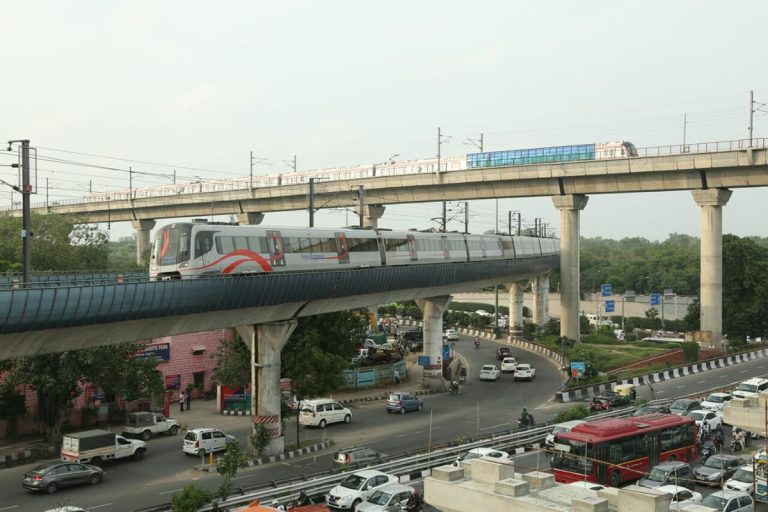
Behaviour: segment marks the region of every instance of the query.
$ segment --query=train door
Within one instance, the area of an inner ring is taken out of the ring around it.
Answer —
[[[200,258],[200,267],[208,267],[208,265],[213,263],[216,259],[216,251],[214,249],[214,231],[198,231],[195,236],[195,248],[194,257],[195,259]]]
[[[416,245],[416,241],[413,235],[409,234],[407,236],[409,252],[411,261],[417,261],[418,257]]]
[[[270,264],[274,267],[282,267],[286,265],[284,243],[280,231],[274,231],[268,230],[267,235],[269,244],[270,260]]]
[[[443,258],[446,259],[450,259],[449,243],[447,237],[443,235],[442,237],[441,235],[441,245],[443,252]]]
[[[336,247],[338,260],[340,264],[349,264],[349,246],[345,234],[337,231],[334,235],[336,243]]]

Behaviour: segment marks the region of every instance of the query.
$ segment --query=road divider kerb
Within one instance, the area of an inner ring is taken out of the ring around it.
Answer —
[[[293,450],[279,455],[262,458],[246,460],[240,463],[240,467],[253,467],[295,458],[324,450],[334,445],[334,440],[328,440],[323,442],[312,445],[302,448]],[[194,469],[206,472],[216,472],[218,465],[214,464],[195,465]]]

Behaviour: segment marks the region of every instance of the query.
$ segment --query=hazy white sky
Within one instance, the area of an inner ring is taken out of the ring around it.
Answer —
[[[722,141],[747,137],[749,89],[760,103],[768,103],[767,37],[768,5],[765,1],[533,1],[249,1],[207,2],[197,1],[30,1],[5,3],[0,26],[0,54],[5,70],[0,85],[0,140],[29,138],[42,157],[102,165],[106,170],[39,160],[40,200],[45,200],[44,181],[48,177],[50,200],[80,197],[88,190],[128,188],[128,166],[138,173],[134,186],[169,183],[174,168],[180,182],[248,175],[249,151],[269,162],[256,166],[256,174],[284,173],[295,154],[300,170],[378,162],[398,153],[401,160],[434,157],[438,126],[451,137],[442,154],[451,155],[476,151],[464,142],[484,134],[486,151],[626,139],[641,147],[682,143],[684,113],[688,113],[687,142]],[[671,232],[699,235],[699,212],[689,192],[591,197],[581,223],[583,236],[665,238]],[[761,222],[768,189],[735,190],[724,214],[724,232],[768,237],[768,224]],[[442,206],[435,204],[389,207],[379,224],[381,228],[435,227]],[[499,227],[506,230],[507,210],[522,210],[525,225],[539,217],[559,231],[559,215],[549,198],[499,201]],[[470,202],[470,231],[477,232],[495,228],[495,201]],[[307,212],[267,214],[265,225],[306,225]],[[318,226],[344,226],[345,212],[320,211],[315,219]],[[10,155],[0,151],[0,179],[15,181]],[[768,137],[768,112],[755,113],[755,137]],[[0,207],[11,203],[11,189],[0,185]],[[111,226],[113,236],[124,236],[132,231],[126,223]],[[123,158],[108,159],[57,150]]]

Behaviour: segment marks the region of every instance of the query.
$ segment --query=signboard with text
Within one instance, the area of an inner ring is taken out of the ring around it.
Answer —
[[[602,296],[606,297],[612,295],[612,284],[608,283],[601,285],[601,290]]]
[[[605,301],[605,311],[608,312],[614,312],[615,310],[615,301],[613,300],[609,300]]]
[[[659,293],[655,293],[650,295],[650,305],[660,305],[661,301],[661,297]]]
[[[155,344],[147,345],[141,350],[135,353],[133,357],[136,359],[149,358],[155,358],[161,361],[170,361],[170,343],[161,343],[159,344]]]
[[[585,362],[571,362],[571,374],[572,378],[583,378],[586,368]]]

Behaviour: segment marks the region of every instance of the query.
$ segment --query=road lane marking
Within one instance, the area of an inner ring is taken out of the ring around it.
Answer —
[[[740,373],[747,373],[747,370],[741,370]]]
[[[726,375],[723,375],[719,376],[720,379],[725,378],[728,376]]]
[[[655,394],[661,394],[665,393],[665,390],[660,390],[655,392],[657,393]]]
[[[701,384],[707,382],[704,380],[700,380],[702,381],[697,381],[697,384]]]
[[[757,367],[761,369],[763,368],[765,368],[768,366],[764,365],[761,365]]]
[[[98,508],[105,507],[113,505],[113,503],[109,503],[105,504],[93,506],[90,506],[89,509],[90,510]]]
[[[170,491],[160,492],[157,494],[161,495],[170,494],[180,492],[184,489],[175,489]]]
[[[20,506],[16,505],[15,505],[7,507],[1,508],[0,507],[0,511],[9,510],[14,508],[18,508]]]
[[[677,389],[682,389],[686,387],[687,386],[678,386]]]

